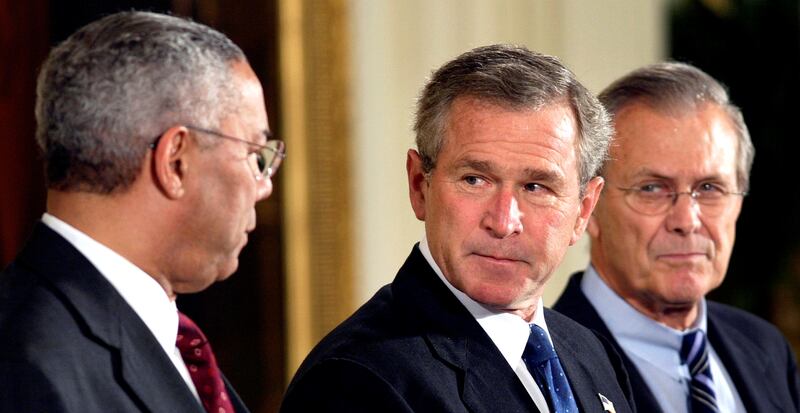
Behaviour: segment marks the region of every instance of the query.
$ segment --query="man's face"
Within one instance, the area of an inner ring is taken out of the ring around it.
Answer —
[[[592,238],[592,262],[609,285],[633,306],[657,320],[666,312],[690,310],[691,314],[696,313],[696,305],[703,296],[723,281],[735,236],[735,225],[741,206],[741,196],[727,196],[720,211],[712,213],[687,195],[680,195],[675,203],[666,212],[656,215],[644,215],[629,208],[619,187],[651,188],[655,185],[662,185],[672,191],[687,192],[703,184],[714,184],[730,192],[738,192],[736,166],[738,145],[735,130],[723,110],[716,105],[704,104],[697,109],[675,113],[656,110],[642,103],[634,103],[622,109],[615,118],[616,138],[606,170],[606,188],[589,224],[589,232]]]
[[[248,233],[256,227],[255,203],[271,195],[272,185],[270,178],[256,177],[251,155],[257,148],[242,142],[212,137],[204,136],[195,138],[216,139],[215,146],[196,150],[196,160],[189,168],[197,168],[186,176],[196,178],[188,183],[192,197],[187,200],[190,205],[186,235],[191,246],[192,260],[199,264],[193,276],[198,285],[192,286],[194,290],[203,289],[215,281],[225,279],[238,268],[238,255],[247,242]],[[237,109],[222,121],[218,132],[263,145],[269,128],[261,85],[249,65],[243,62],[233,63],[233,81],[230,87],[238,89],[242,99],[235,103]]]
[[[458,289],[477,301],[496,309],[514,312],[526,318],[531,316],[544,284],[561,261],[568,247],[580,237],[602,186],[602,179],[591,180],[584,197],[580,196],[577,158],[575,149],[577,129],[571,109],[566,105],[554,104],[535,110],[512,110],[470,97],[459,97],[453,102],[447,119],[444,139],[435,167],[427,178],[423,172],[419,154],[411,149],[407,163],[411,201],[417,218],[425,221],[426,233],[432,255],[448,280]]]

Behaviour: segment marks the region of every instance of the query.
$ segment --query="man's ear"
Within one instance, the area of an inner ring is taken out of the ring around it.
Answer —
[[[176,126],[167,130],[159,137],[153,150],[153,159],[152,166],[153,180],[165,196],[171,199],[177,199],[184,195],[185,190],[184,186],[186,173],[188,169],[187,155],[187,151],[189,143],[189,132],[187,128],[183,126]]]
[[[592,213],[599,199],[602,189],[604,185],[604,181],[602,177],[594,177],[587,183],[584,194],[580,202],[580,210],[574,227],[572,236],[570,241],[570,245],[574,245],[580,238],[584,232],[591,218]]]
[[[428,183],[426,175],[423,171],[423,163],[420,155],[415,149],[409,149],[407,153],[407,159],[406,164],[410,201],[416,217],[421,221],[425,221],[425,198],[427,194]]]
[[[600,232],[600,228],[595,214],[593,213],[589,220],[587,227],[587,231],[590,237],[595,239],[599,237]]]

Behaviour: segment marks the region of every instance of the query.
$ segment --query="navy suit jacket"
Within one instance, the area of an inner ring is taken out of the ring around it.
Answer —
[[[148,328],[112,286],[82,254],[63,238],[44,224],[39,223],[19,256],[0,276],[0,412],[177,412],[204,413],[204,409],[196,399]],[[239,397],[225,381],[237,412],[247,412]]]
[[[762,412],[800,412],[800,379],[794,354],[782,334],[772,325],[761,319],[741,310],[723,304],[707,301],[708,339],[731,377],[747,411],[751,413]],[[652,394],[659,389],[650,389],[633,363],[627,356],[580,288],[583,273],[575,273],[571,278],[565,290],[553,308],[607,338],[616,348],[625,363],[633,390],[638,412],[663,412]]]
[[[322,340],[304,361],[289,386],[281,408],[281,413],[320,412],[462,412],[487,413],[538,412],[536,406],[513,370],[483,329],[438,277],[416,246],[393,282],[382,289],[353,315]],[[629,384],[616,354],[610,358],[597,336],[567,318],[545,309],[545,319],[581,412],[603,412],[598,393],[613,401],[618,413],[629,412]]]

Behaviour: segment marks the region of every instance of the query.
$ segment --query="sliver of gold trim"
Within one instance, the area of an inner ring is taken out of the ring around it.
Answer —
[[[284,223],[286,245],[287,375],[291,377],[310,349],[326,334],[352,312],[353,281],[350,176],[350,105],[348,93],[349,60],[346,0],[281,0],[279,4],[282,113],[282,122],[288,156],[282,172],[285,198]]]

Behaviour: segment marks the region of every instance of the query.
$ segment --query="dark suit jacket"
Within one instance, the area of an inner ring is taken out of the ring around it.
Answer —
[[[317,345],[298,370],[287,391],[281,409],[282,413],[309,412],[458,412],[488,413],[537,412],[535,405],[511,367],[478,323],[441,281],[416,246],[391,285],[385,286],[352,316],[335,329]],[[617,376],[614,366],[622,367],[617,356],[610,359],[599,339],[588,330],[554,312],[546,310],[545,315],[553,341],[582,412],[602,412],[599,392],[612,401],[619,413],[630,411],[624,390],[629,388],[624,372]]]
[[[0,412],[188,412],[203,413],[204,409],[194,397],[158,342],[142,321],[105,278],[66,240],[40,222],[19,257],[0,275]],[[228,388],[237,411],[247,412],[246,408],[228,384]]]
[[[790,347],[782,335],[775,327],[763,320],[741,310],[718,303],[708,301],[708,338],[728,372],[748,412],[800,412],[800,379],[795,358]],[[652,393],[658,389],[649,389],[640,373],[621,348],[580,288],[583,273],[575,273],[571,278],[567,287],[555,305],[555,309],[604,336],[614,345],[625,363],[634,393],[637,410],[641,412],[662,412]]]

